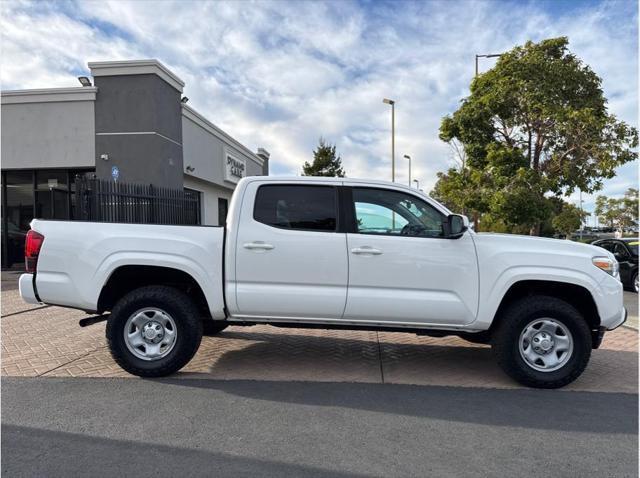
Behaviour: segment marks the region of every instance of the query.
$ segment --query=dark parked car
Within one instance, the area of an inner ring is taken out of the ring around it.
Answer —
[[[639,292],[638,277],[638,248],[639,242],[637,238],[631,238],[629,239],[605,239],[594,241],[592,244],[603,248],[613,253],[619,263],[620,269],[620,278],[626,289]]]

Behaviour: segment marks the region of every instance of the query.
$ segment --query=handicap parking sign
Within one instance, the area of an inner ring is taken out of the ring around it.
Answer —
[[[113,178],[114,181],[117,181],[119,177],[119,168],[116,166],[112,166],[111,174]]]

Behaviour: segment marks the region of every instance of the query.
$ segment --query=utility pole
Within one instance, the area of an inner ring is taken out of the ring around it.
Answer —
[[[479,61],[478,63],[479,58],[492,58],[499,57],[502,55],[500,54],[475,54],[475,75],[476,79],[479,73]],[[473,219],[474,225],[474,229],[475,231],[479,231],[479,225],[478,214],[474,213]]]

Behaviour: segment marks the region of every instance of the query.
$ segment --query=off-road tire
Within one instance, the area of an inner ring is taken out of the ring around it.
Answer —
[[[179,290],[168,286],[145,286],[132,291],[119,300],[113,309],[107,322],[106,331],[106,336],[112,357],[123,369],[132,374],[142,377],[163,377],[176,372],[186,365],[192,358],[198,349],[201,341],[203,331],[201,318],[194,303],[186,294]],[[175,321],[177,332],[176,341],[170,353],[164,357],[151,361],[142,360],[134,355],[126,346],[124,336],[124,327],[129,317],[138,310],[145,307],[157,307],[167,312]]]
[[[554,297],[546,296],[530,296],[509,305],[498,318],[499,322],[492,335],[492,350],[500,367],[512,378],[521,384],[529,387],[550,389],[562,387],[572,382],[581,375],[588,363],[591,354],[592,340],[589,328],[583,316],[572,306],[564,301]],[[551,318],[565,325],[569,330],[573,338],[573,353],[568,362],[558,370],[546,372],[536,370],[527,364],[519,352],[519,343],[520,335],[526,326],[537,318]]]
[[[228,327],[228,325],[226,322],[218,320],[214,320],[210,318],[206,318],[202,321],[203,327],[203,336],[215,336]]]

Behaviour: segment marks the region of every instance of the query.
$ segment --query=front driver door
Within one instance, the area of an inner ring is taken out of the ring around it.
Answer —
[[[349,255],[349,282],[344,320],[352,320],[425,325],[429,324],[450,325],[468,324],[476,318],[478,305],[479,283],[476,252],[471,233],[466,233],[459,239],[444,239],[442,225],[445,215],[419,196],[395,189],[353,187],[350,203],[354,221],[347,239]]]

